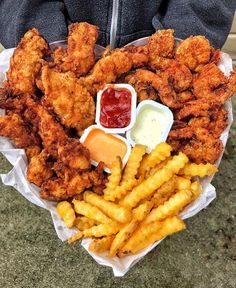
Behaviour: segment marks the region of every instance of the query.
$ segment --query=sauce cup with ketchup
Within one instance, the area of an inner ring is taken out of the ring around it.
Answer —
[[[107,133],[122,134],[129,130],[134,126],[136,119],[136,106],[137,96],[136,92],[132,86],[128,84],[110,84],[105,86],[105,88],[97,93],[96,119],[97,125]]]

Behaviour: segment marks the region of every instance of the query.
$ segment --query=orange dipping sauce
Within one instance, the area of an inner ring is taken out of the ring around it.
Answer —
[[[119,156],[123,159],[127,151],[127,147],[125,142],[111,134],[108,134],[101,130],[97,128],[91,130],[91,131],[86,138],[83,144],[90,152],[91,159],[97,162],[103,161],[105,164],[106,168],[111,168],[111,164],[112,164],[118,155]]]

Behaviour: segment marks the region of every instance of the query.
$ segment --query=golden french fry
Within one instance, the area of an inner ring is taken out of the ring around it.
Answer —
[[[155,203],[151,200],[147,201],[145,201],[145,202],[141,204],[137,207],[132,210],[133,218],[134,219],[140,221],[141,221],[148,215],[152,208],[154,204]]]
[[[72,203],[74,204],[74,207],[77,214],[80,214],[85,216],[90,219],[92,219],[100,223],[102,223],[104,224],[112,222],[112,220],[100,210],[92,205],[84,201],[80,201],[73,199]]]
[[[165,203],[152,210],[148,216],[144,219],[143,224],[147,224],[154,221],[160,221],[168,217],[175,215],[180,211],[188,204],[192,201],[192,192],[189,190],[180,190],[166,201]]]
[[[176,190],[188,190],[190,189],[191,183],[190,179],[184,178],[185,177],[176,176]]]
[[[122,161],[120,157],[116,157],[116,159],[112,164],[111,170],[111,174],[108,178],[108,182],[106,183],[106,187],[103,192],[105,196],[108,195],[113,192],[113,191],[119,184],[121,180],[122,172]]]
[[[153,206],[156,207],[163,204],[166,201],[175,193],[176,181],[177,177],[174,175],[170,180],[164,183],[161,187],[157,189],[153,196],[152,200],[153,202]]]
[[[186,228],[185,224],[179,217],[175,216],[171,218],[167,218],[165,221],[161,222],[152,222],[146,225],[140,226],[134,233],[125,245],[124,245],[119,254],[119,256],[124,256],[130,253],[136,253],[157,241],[163,238],[168,235],[178,232]]]
[[[156,172],[165,166],[166,166],[167,162],[173,158],[174,157],[169,157],[167,158],[152,168],[151,169],[147,169],[145,172],[145,174],[144,178],[146,179],[150,176],[154,174],[156,173],[154,172]]]
[[[205,164],[201,164],[190,163],[186,164],[184,168],[180,170],[179,174],[183,174],[184,175],[193,177],[197,176],[201,177],[208,176],[212,175],[218,171],[217,167],[214,165],[209,163]]]
[[[128,191],[130,191],[133,187],[137,185],[138,181],[137,179],[130,179],[128,180],[120,185],[121,186],[118,186],[112,191],[108,194],[104,196],[104,199],[108,201],[113,201],[121,199],[124,195],[126,195]]]
[[[138,144],[132,149],[132,150],[129,158],[124,171],[122,179],[122,183],[123,183],[131,179],[134,179],[136,174],[137,174],[140,163],[142,160],[144,153],[145,155],[146,150],[146,146]]]
[[[196,181],[192,183],[191,186],[191,191],[193,195],[192,200],[192,201],[198,198],[202,191],[202,189],[200,183],[197,181]]]
[[[164,142],[159,144],[151,151],[151,153],[144,158],[141,163],[139,168],[138,173],[140,175],[144,175],[146,171],[147,171],[154,167],[162,161],[166,159],[166,158],[170,156],[172,150],[171,146]]]
[[[112,235],[110,236],[106,236],[100,239],[94,239],[89,246],[89,250],[92,252],[97,253],[102,253],[109,250],[113,241],[115,237],[116,236]]]
[[[110,248],[109,255],[111,257],[115,256],[119,250],[119,249],[123,247],[125,243],[130,237],[137,227],[139,222],[135,220],[132,220],[132,221],[122,228],[116,235],[112,243]]]
[[[65,201],[61,201],[63,202],[58,203],[56,209],[58,213],[63,220],[65,224],[68,228],[72,228],[74,226],[75,218],[76,220],[75,212],[72,206],[69,202]]]
[[[130,221],[132,217],[132,214],[130,210],[117,204],[107,201],[101,196],[89,191],[84,192],[84,200],[88,203],[97,207],[98,208],[111,218],[121,223],[126,223]]]
[[[166,166],[156,172],[156,173],[145,180],[139,185],[136,187],[120,201],[120,204],[124,206],[132,208],[136,206],[139,202],[141,200],[153,195],[154,191],[160,187],[161,185],[170,180],[172,176],[178,172],[188,161],[188,159],[186,155],[180,152],[177,156],[175,156],[169,161],[168,162]]]
[[[82,231],[91,227],[95,225],[96,223],[97,222],[92,219],[90,219],[84,216],[79,216],[75,219],[74,226],[75,226],[81,231]]]
[[[92,227],[83,231],[80,231],[78,232],[70,238],[69,237],[68,243],[70,244],[75,242],[83,237],[94,237],[98,238],[100,237],[113,235],[117,233],[122,227],[123,226],[116,223],[110,223],[108,224],[101,224]]]

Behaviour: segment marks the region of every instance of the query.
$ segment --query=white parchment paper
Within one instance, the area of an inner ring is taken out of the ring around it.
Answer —
[[[25,153],[23,149],[15,149],[10,140],[0,136],[0,151],[8,160],[13,165],[13,169],[7,174],[0,174],[3,183],[13,187],[27,199],[34,204],[50,211],[56,232],[59,238],[64,241],[73,235],[77,230],[76,228],[72,229],[66,228],[63,222],[57,214],[55,207],[56,203],[51,201],[42,200],[39,195],[39,188],[36,186],[28,182],[26,177],[27,165],[27,161]],[[105,266],[111,267],[115,276],[122,276],[135,264],[144,256],[161,242],[161,240],[148,247],[138,254],[130,256],[127,256],[121,259],[117,257],[109,258],[106,253],[97,255],[87,250],[91,240],[89,239],[82,240],[82,245],[94,259],[98,263]],[[210,183],[213,177],[207,177],[201,182],[203,189],[203,191],[199,198],[184,209],[181,213],[181,217],[185,219],[193,216],[203,209],[207,207],[209,204],[216,196],[215,188]],[[2,82],[6,77],[6,72],[9,66],[9,61],[14,49],[5,49],[0,55],[0,87]],[[221,61],[219,65],[220,69],[227,75],[229,75],[232,68],[232,61],[229,55],[221,52]],[[229,124],[221,136],[224,146],[225,146],[233,119],[231,102],[230,100],[225,104],[228,111]],[[4,111],[0,109],[0,115],[4,115]],[[217,163],[219,166],[223,153]]]

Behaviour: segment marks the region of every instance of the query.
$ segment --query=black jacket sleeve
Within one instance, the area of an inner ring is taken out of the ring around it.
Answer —
[[[67,28],[65,16],[64,5],[62,1],[58,0],[45,1],[43,0],[0,0],[0,43],[6,48],[15,47],[21,38],[27,30],[34,27],[38,29],[43,36],[50,42],[63,39],[67,36]]]
[[[154,17],[152,22],[155,29],[171,28],[175,30],[175,36],[183,39],[191,35],[205,35],[211,42],[214,47],[218,48],[222,47],[229,33],[236,7],[236,0],[170,0],[168,1],[164,1],[158,14]]]

